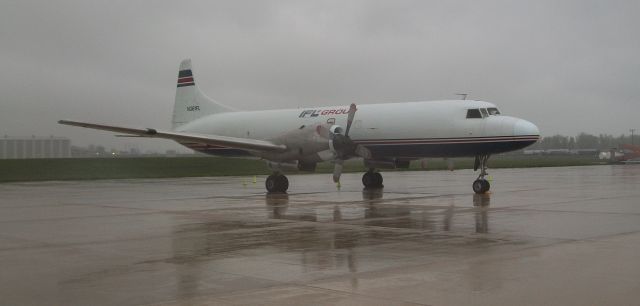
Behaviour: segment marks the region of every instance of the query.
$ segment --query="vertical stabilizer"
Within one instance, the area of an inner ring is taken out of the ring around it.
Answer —
[[[175,100],[172,122],[172,128],[174,129],[186,123],[205,116],[217,113],[234,111],[233,109],[216,102],[202,93],[195,82],[195,78],[192,71],[191,59],[186,59],[181,62],[179,70]]]

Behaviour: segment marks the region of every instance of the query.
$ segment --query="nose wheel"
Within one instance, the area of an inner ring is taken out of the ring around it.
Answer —
[[[474,172],[480,169],[480,173],[477,179],[473,182],[472,186],[473,190],[476,194],[484,194],[490,190],[490,183],[485,178],[488,174],[487,170],[488,166],[487,164],[489,159],[490,155],[480,155],[476,156],[474,166]]]
[[[483,194],[490,190],[490,184],[487,180],[483,179],[478,179],[473,182],[472,187],[475,193],[478,194]]]
[[[265,186],[266,188],[269,193],[284,193],[288,190],[289,184],[288,180],[286,176],[279,173],[276,173],[271,175],[266,179]]]

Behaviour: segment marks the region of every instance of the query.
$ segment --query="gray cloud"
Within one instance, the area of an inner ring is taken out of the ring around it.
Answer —
[[[620,134],[637,125],[640,41],[635,36],[640,23],[634,15],[640,8],[638,1],[226,1],[66,1],[44,2],[16,1],[0,4],[0,65],[4,68],[0,78],[0,134],[19,135],[68,135],[77,144],[100,143],[119,148],[135,145],[138,141],[117,139],[106,133],[57,126],[56,120],[63,118],[169,128],[177,66],[182,58],[193,57],[195,75],[202,89],[218,100],[242,109],[262,109],[334,104],[395,102],[455,98],[454,92],[469,92],[472,98],[496,102],[505,112],[537,122],[544,134],[589,132]],[[159,140],[144,140],[138,147],[155,149],[176,148],[172,143]]]

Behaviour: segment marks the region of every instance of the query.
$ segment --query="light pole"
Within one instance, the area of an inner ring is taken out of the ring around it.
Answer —
[[[635,129],[630,129],[631,135],[631,145],[634,145],[634,135]]]

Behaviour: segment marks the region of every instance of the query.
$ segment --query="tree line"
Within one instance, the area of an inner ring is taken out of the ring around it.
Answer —
[[[633,142],[630,135],[621,135],[617,137],[606,134],[601,134],[597,136],[585,133],[581,133],[576,136],[553,135],[555,136],[543,137],[539,142],[526,149],[537,149],[541,150],[554,149],[568,149],[572,150],[579,149],[589,149],[608,150],[614,148],[618,148],[623,144],[631,144],[631,143],[638,145],[640,141],[640,137],[634,135]]]

